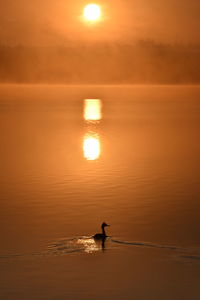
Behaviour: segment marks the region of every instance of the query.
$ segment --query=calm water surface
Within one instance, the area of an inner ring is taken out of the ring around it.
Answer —
[[[200,233],[199,173],[198,158],[199,154],[200,104],[200,87],[161,87],[151,86],[97,87],[33,86],[1,85],[0,90],[0,166],[1,170],[0,191],[0,232],[1,236],[0,253],[0,295],[2,299],[103,299],[130,299],[151,300],[188,299],[195,300],[200,298]],[[101,243],[96,244],[90,236],[99,231],[103,220],[112,225],[106,231],[111,237],[107,240],[103,251]]]

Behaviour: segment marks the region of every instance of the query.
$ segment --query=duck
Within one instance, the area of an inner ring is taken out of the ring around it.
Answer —
[[[93,236],[94,239],[97,240],[105,240],[107,236],[105,231],[105,227],[109,226],[111,225],[109,225],[104,222],[103,222],[101,226],[102,230],[102,233],[98,233]]]

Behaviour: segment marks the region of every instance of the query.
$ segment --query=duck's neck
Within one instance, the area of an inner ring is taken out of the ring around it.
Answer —
[[[106,232],[105,231],[104,226],[102,226],[102,233],[105,237],[106,236]]]

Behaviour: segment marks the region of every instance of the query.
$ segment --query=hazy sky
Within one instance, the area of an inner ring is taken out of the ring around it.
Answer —
[[[71,40],[75,41],[84,40],[88,41],[99,40],[124,40],[128,41],[138,39],[152,39],[163,42],[191,42],[195,43],[200,42],[200,0],[123,0],[91,1],[101,5],[103,10],[103,19],[97,24],[93,26],[89,26],[81,17],[84,5],[91,2],[90,1],[80,0],[0,0],[0,43],[12,45],[18,44],[33,45],[53,45],[64,44]]]

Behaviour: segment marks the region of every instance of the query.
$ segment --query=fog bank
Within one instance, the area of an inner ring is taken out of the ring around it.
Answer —
[[[53,83],[82,84],[87,83],[91,84],[100,83],[110,84],[115,83],[119,84],[130,83],[136,83],[181,84],[190,83],[195,84],[200,83],[200,46],[189,45],[185,46],[181,45],[159,44],[152,41],[141,41],[132,44],[120,43],[95,43],[86,45],[83,43],[75,44],[63,47],[32,47],[18,46],[14,47],[6,46],[0,46],[0,82],[33,83]]]

